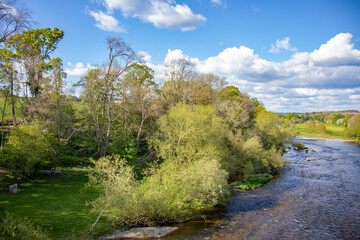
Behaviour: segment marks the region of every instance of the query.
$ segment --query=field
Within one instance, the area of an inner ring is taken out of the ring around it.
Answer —
[[[294,128],[294,131],[299,134],[296,135],[300,137],[311,138],[330,138],[347,139],[347,138],[343,133],[345,127],[332,124],[324,124],[326,129],[326,133],[317,133],[309,131],[309,129],[308,124],[304,123],[302,124],[296,124]]]
[[[19,184],[19,192],[16,194],[9,194],[7,188],[9,181],[4,174],[0,175],[1,184],[0,197],[0,215],[4,216],[4,212],[9,212],[18,217],[25,217],[33,222],[49,233],[52,239],[82,239],[88,231],[89,227],[96,219],[95,215],[90,214],[90,207],[87,202],[96,198],[99,194],[97,190],[91,187],[86,186],[88,179],[86,171],[80,170],[64,170],[60,175],[45,175]],[[110,226],[103,217],[95,228],[94,235],[102,234],[106,227]]]

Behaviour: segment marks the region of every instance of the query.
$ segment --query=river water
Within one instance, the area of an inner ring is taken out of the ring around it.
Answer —
[[[261,188],[247,192],[234,192],[226,207],[211,214],[206,220],[192,221],[176,225],[179,229],[163,238],[167,240],[180,239],[310,239],[360,239],[360,147],[354,144],[330,140],[320,140],[294,139],[304,143],[309,149],[308,153],[291,150],[285,155],[287,162],[285,166],[275,178]],[[310,157],[310,161],[305,160]]]

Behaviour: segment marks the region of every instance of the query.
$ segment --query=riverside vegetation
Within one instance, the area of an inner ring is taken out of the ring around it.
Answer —
[[[360,143],[360,113],[356,110],[348,110],[350,111],[316,113],[316,112],[311,113],[299,114],[295,113],[281,114],[279,116],[281,120],[282,124],[282,128],[287,130],[290,134],[294,136],[298,136],[306,138],[320,138],[345,139],[354,141]]]
[[[1,235],[8,239],[21,239],[31,232],[35,239],[79,238],[96,236],[114,227],[147,226],[183,221],[204,216],[205,212],[225,203],[229,195],[229,183],[242,179],[254,180],[254,174],[268,177],[283,165],[282,154],[284,144],[288,142],[287,132],[280,128],[281,121],[277,115],[266,110],[260,102],[233,86],[226,86],[226,80],[212,74],[198,74],[188,59],[175,59],[165,65],[163,84],[158,84],[154,79],[154,71],[141,62],[140,58],[121,38],[109,37],[106,44],[108,56],[103,65],[89,70],[75,86],[81,93],[79,98],[71,96],[65,89],[65,74],[61,58],[52,56],[65,33],[57,28],[29,29],[29,15],[23,15],[23,25],[17,27],[0,42],[1,106],[2,121],[0,166],[9,172],[1,176],[0,212],[2,216]],[[62,175],[40,176],[38,170],[62,168]],[[19,194],[9,195],[5,188],[14,181],[20,184]],[[4,11],[11,17],[10,8]],[[13,27],[9,21],[9,28]]]

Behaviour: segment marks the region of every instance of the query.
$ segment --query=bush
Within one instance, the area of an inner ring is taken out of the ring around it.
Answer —
[[[227,182],[228,175],[226,171],[222,170],[220,165],[216,160],[204,159],[187,163],[174,164],[168,161],[164,163],[154,174],[146,178],[140,185],[137,192],[137,197],[139,200],[139,208],[137,212],[143,223],[157,222],[158,223],[178,221],[184,221],[191,218],[198,217],[204,211],[212,209],[215,205],[223,203],[229,194]]]
[[[245,179],[238,180],[232,183],[231,186],[233,188],[242,191],[246,191],[255,189],[260,187],[271,180],[273,178],[272,175],[264,173],[265,174],[261,174],[251,175],[249,178]]]
[[[49,150],[45,147],[46,139],[46,135],[38,124],[34,123],[28,125],[22,124],[12,130],[6,143],[5,150],[5,157],[11,170],[15,170],[30,171],[39,170],[41,165],[45,165],[49,163],[49,159],[51,159]]]
[[[37,240],[49,240],[50,238],[46,232],[42,231],[40,227],[34,225],[34,223],[26,218],[22,218],[14,217],[11,213],[6,212],[2,217],[0,221],[0,240],[26,240],[30,239]]]
[[[177,221],[183,221],[200,215],[201,212],[209,210],[214,206],[223,202],[227,197],[229,193],[227,183],[227,172],[221,169],[220,165],[216,160],[204,159],[187,163],[174,163],[170,161],[166,161],[158,167],[154,166],[151,170],[152,174],[141,181],[135,182],[133,177],[131,168],[125,165],[124,161],[116,157],[110,157],[102,158],[97,161],[94,161],[95,167],[90,176],[90,180],[94,184],[105,187],[104,194],[92,203],[94,212],[99,213],[107,205],[106,217],[115,223],[119,224],[134,225],[152,225],[155,223],[160,223]]]
[[[294,149],[295,150],[300,151],[306,149],[306,146],[301,142],[296,142],[292,145]]]

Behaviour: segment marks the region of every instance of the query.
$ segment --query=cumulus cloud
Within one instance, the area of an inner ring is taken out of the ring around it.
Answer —
[[[194,30],[197,26],[202,25],[208,20],[203,16],[199,14],[194,14],[190,8],[185,4],[178,4],[174,1],[154,0],[102,0],[104,6],[111,12],[115,10],[120,10],[125,17],[129,16],[140,19],[145,22],[152,23],[156,27],[164,29],[174,29],[178,28],[183,31]]]
[[[344,34],[340,33],[312,52],[298,52],[293,54],[289,60],[281,62],[273,62],[262,58],[258,55],[254,53],[254,50],[244,46],[227,48],[215,56],[202,60],[195,58],[191,58],[178,49],[172,50],[168,50],[164,63],[176,58],[185,58],[193,63],[198,72],[203,73],[213,73],[226,78],[231,85],[238,86],[241,91],[246,92],[262,101],[269,110],[278,112],[293,111],[302,112],[309,111],[355,109],[359,109],[360,103],[360,64],[358,64],[359,50],[354,49],[354,44],[351,43],[352,34]],[[163,71],[162,64],[154,65],[156,72]],[[335,52],[335,46],[339,47],[339,52]]]
[[[316,65],[328,66],[349,65],[360,65],[360,50],[354,49],[354,45],[351,41],[353,36],[349,33],[340,33],[331,39],[325,44],[321,45],[319,49],[314,51],[311,55],[312,62]]]
[[[94,68],[94,66],[91,66],[88,62],[85,66],[83,63],[79,62],[75,64],[75,65],[70,62],[68,62],[67,65],[69,67],[65,68],[65,72],[66,72],[68,76],[79,77],[80,77],[87,73],[88,70]]]
[[[277,39],[276,43],[275,45],[271,44],[271,49],[268,51],[271,53],[278,53],[282,49],[289,51],[297,51],[297,48],[293,47],[291,47],[290,42],[290,38],[288,37],[286,37],[282,39]]]
[[[96,26],[100,29],[106,31],[116,32],[120,32],[124,33],[127,31],[124,28],[119,26],[119,22],[112,16],[105,13],[101,11],[96,12],[92,11],[89,11],[89,13],[96,21],[95,27]]]

